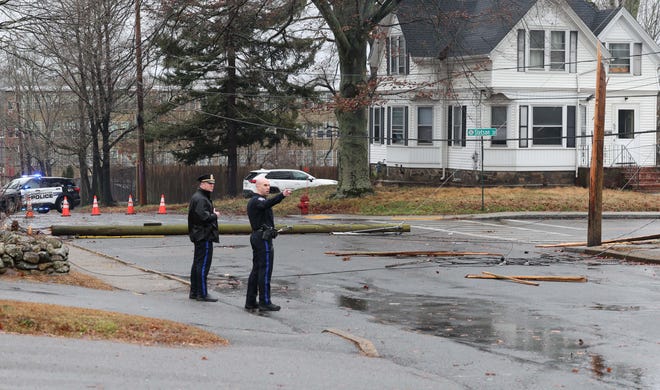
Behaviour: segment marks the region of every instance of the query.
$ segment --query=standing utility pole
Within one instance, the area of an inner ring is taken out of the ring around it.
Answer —
[[[144,109],[143,98],[143,78],[142,59],[141,36],[140,4],[140,0],[135,0],[135,33],[136,49],[135,53],[136,57],[136,88],[137,110],[138,151],[137,162],[137,179],[138,201],[140,205],[147,205],[145,165],[144,124],[143,113]]]
[[[605,118],[606,84],[604,67],[602,61],[600,46],[598,47],[597,62],[595,101],[595,113],[590,170],[589,196],[588,231],[587,246],[596,246],[601,245],[602,207],[603,165],[604,122]]]

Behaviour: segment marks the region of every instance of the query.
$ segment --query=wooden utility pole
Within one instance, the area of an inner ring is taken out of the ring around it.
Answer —
[[[603,175],[603,153],[606,87],[605,74],[600,47],[598,47],[597,62],[595,101],[595,110],[594,127],[592,143],[592,151],[590,169],[589,196],[588,231],[587,246],[596,246],[601,245],[602,226],[602,197]]]
[[[143,95],[143,77],[142,56],[141,33],[140,0],[135,0],[135,35],[136,47],[135,51],[136,59],[136,89],[137,111],[136,119],[137,125],[138,142],[137,171],[137,181],[138,203],[141,205],[147,205],[147,200],[145,162],[145,145],[144,122],[143,114],[144,110]]]

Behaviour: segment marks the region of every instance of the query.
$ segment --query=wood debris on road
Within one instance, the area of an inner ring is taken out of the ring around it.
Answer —
[[[638,241],[652,240],[660,238],[660,234],[655,234],[653,235],[642,236],[636,237],[630,237],[617,239],[607,240],[602,240],[601,245],[614,243],[618,243]],[[536,245],[536,247],[545,248],[558,247],[581,246],[586,246],[588,242],[566,242],[568,243],[548,244],[542,244]]]
[[[483,274],[488,275],[496,279],[502,279],[509,280],[513,282],[522,284],[535,286],[539,286],[539,283],[534,282],[520,279],[511,276],[503,275],[496,274],[485,271],[482,271]]]
[[[324,253],[328,255],[341,256],[371,256],[394,257],[408,257],[425,256],[429,257],[460,256],[485,256],[502,257],[502,254],[485,252],[463,252],[441,251],[366,251],[344,252],[339,252],[332,251]]]
[[[580,282],[584,283],[588,281],[587,277],[583,276],[561,276],[539,275],[511,275],[511,277],[521,280],[543,281],[562,282]],[[467,274],[464,278],[485,279],[496,279],[498,277],[484,273],[482,274]]]

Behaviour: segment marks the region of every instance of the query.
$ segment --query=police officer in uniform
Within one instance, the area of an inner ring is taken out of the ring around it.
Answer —
[[[248,281],[245,309],[252,311],[258,308],[261,311],[278,311],[281,307],[272,303],[270,293],[270,284],[272,273],[274,256],[273,239],[277,234],[275,228],[272,207],[281,202],[287,196],[291,195],[291,189],[286,189],[276,196],[269,199],[267,197],[270,192],[270,184],[268,179],[261,177],[256,179],[256,193],[247,204],[247,212],[252,230],[250,241],[253,252],[253,266]],[[257,294],[260,299],[257,301]]]
[[[190,239],[194,244],[194,257],[191,269],[191,274],[190,278],[191,286],[189,298],[199,301],[214,302],[218,299],[208,294],[207,287],[207,277],[211,265],[213,252],[213,243],[219,242],[218,220],[219,214],[213,206],[210,196],[214,188],[215,181],[212,174],[206,174],[201,176],[197,179],[200,183],[196,192],[192,195],[189,206],[188,219],[188,230]]]

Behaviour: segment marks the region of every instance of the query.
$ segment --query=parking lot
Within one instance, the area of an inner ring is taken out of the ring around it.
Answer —
[[[280,235],[277,239],[273,283],[273,300],[284,307],[280,313],[257,316],[243,311],[245,283],[252,262],[247,235],[223,235],[214,252],[210,281],[221,302],[210,304],[188,302],[185,284],[145,294],[143,298],[171,302],[163,307],[153,303],[122,308],[132,312],[162,316],[196,324],[228,337],[234,348],[267,347],[276,356],[297,356],[307,350],[321,347],[351,357],[358,353],[351,344],[321,331],[332,327],[372,340],[382,358],[366,372],[350,369],[343,378],[328,378],[320,388],[336,387],[348,379],[360,384],[364,376],[383,375],[385,388],[435,388],[438,384],[458,388],[657,388],[660,384],[660,365],[654,357],[660,353],[660,332],[655,325],[660,306],[660,292],[657,287],[656,266],[629,263],[537,245],[586,240],[585,218],[558,218],[513,215],[495,219],[420,217],[397,218],[381,217],[322,216],[278,218],[280,224],[374,222],[410,224],[410,233]],[[71,245],[184,280],[188,278],[193,247],[185,235],[143,238],[88,238],[71,240]],[[44,231],[54,224],[100,224],[185,223],[185,215],[105,215],[101,218],[81,215],[63,218],[53,212],[29,222]],[[660,223],[654,215],[647,218],[603,220],[603,239],[657,234]],[[587,283],[540,282],[538,287],[501,280],[468,279],[464,276],[485,271],[503,275],[585,275]],[[369,255],[382,252],[440,251],[473,254],[432,257]],[[291,372],[284,382],[293,388],[307,388],[300,377]],[[338,373],[347,368],[334,359],[329,359],[327,369]],[[248,223],[244,217],[234,217],[221,222]],[[236,381],[236,388],[249,388]],[[401,381],[390,378],[396,372]],[[246,362],[245,370],[255,368]]]

